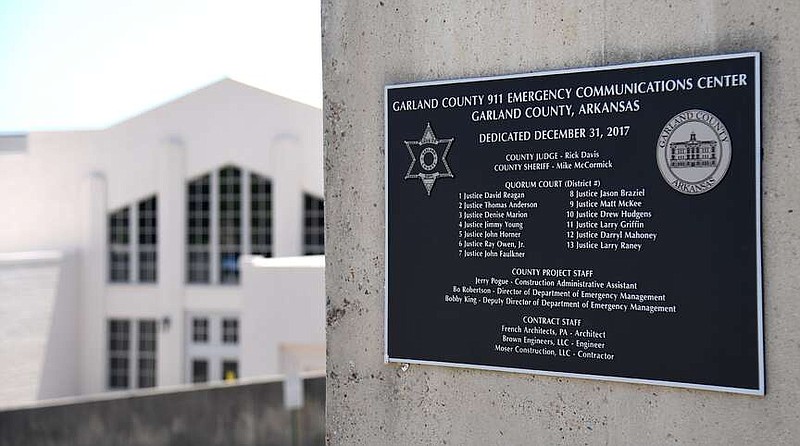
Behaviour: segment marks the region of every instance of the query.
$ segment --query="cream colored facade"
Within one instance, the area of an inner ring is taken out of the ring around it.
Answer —
[[[0,253],[7,253],[0,272],[14,278],[16,272],[52,268],[53,284],[33,291],[49,313],[39,312],[36,335],[41,354],[29,360],[30,370],[41,372],[49,360],[56,374],[33,381],[16,401],[102,392],[106,390],[181,384],[195,380],[194,361],[205,361],[205,380],[247,375],[246,370],[257,370],[259,374],[278,373],[280,344],[301,342],[296,338],[282,339],[279,333],[266,339],[257,328],[261,321],[242,317],[249,313],[270,314],[263,306],[276,303],[271,284],[258,278],[272,267],[239,267],[253,261],[249,254],[263,254],[265,239],[272,257],[290,257],[308,254],[309,228],[322,222],[308,218],[310,206],[322,205],[321,110],[230,80],[223,80],[109,128],[89,131],[46,132],[0,137],[0,206],[9,212],[0,225]],[[323,263],[310,257],[299,263],[312,263],[307,276],[290,287],[280,286],[282,297],[293,291],[307,313],[324,315]],[[4,281],[0,298],[15,302],[0,313],[1,321],[13,320],[27,301],[13,298],[29,287]],[[319,316],[292,322],[297,330],[316,334],[301,341],[324,346],[324,330]],[[0,352],[20,352],[26,333],[23,326],[17,334],[10,333],[0,342]],[[55,326],[63,328],[61,349],[70,348],[70,354],[50,358],[50,335]],[[195,319],[207,319],[207,341],[194,342]],[[264,359],[261,349],[274,344],[275,355]],[[128,377],[112,383],[111,368]],[[190,272],[198,263],[204,271],[199,277]],[[60,381],[50,391],[45,379]],[[281,304],[291,306],[295,300],[283,299]],[[192,187],[202,178],[205,188]],[[248,289],[249,283],[258,283],[258,289]],[[200,249],[199,257],[189,255]]]

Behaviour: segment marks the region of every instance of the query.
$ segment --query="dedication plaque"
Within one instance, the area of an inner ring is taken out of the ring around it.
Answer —
[[[764,395],[760,219],[760,54],[749,53],[572,70],[387,86],[385,91],[386,189],[386,360],[664,385]]]

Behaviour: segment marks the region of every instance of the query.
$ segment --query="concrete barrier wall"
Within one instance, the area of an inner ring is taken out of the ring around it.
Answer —
[[[797,81],[800,70],[800,3],[794,0],[756,1],[557,0],[517,2],[432,0],[353,2],[322,0],[325,137],[327,331],[328,354],[327,427],[330,444],[798,444],[800,436],[800,298],[800,235],[800,186],[798,142],[800,108]],[[383,363],[384,279],[384,183],[383,86],[403,82],[503,74],[747,51],[762,51],[763,99],[763,214],[767,396],[757,397],[649,386],[414,365],[406,369]]]
[[[0,446],[33,445],[192,445],[292,445],[292,424],[296,425],[300,445],[324,445],[325,378],[313,378],[304,380],[305,404],[295,418],[283,407],[283,386],[281,381],[195,387],[191,389],[173,392],[160,390],[133,392],[128,396],[103,396],[99,400],[34,407],[0,412]]]

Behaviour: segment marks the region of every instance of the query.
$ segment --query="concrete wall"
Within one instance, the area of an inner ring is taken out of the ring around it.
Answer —
[[[292,445],[292,422],[299,430],[298,445],[324,445],[324,422],[325,390],[324,377],[305,379],[304,384],[305,403],[293,422],[292,414],[283,407],[282,381],[260,382],[247,384],[207,386],[191,390],[167,391],[158,390],[133,392],[129,395],[125,395],[4,411],[0,411],[0,446],[31,445],[51,446],[60,445],[140,445],[155,446],[240,445]]]
[[[800,298],[800,235],[800,184],[797,134],[800,130],[797,78],[800,73],[800,3],[793,0],[762,2],[728,1],[635,1],[629,0],[494,2],[400,1],[348,2],[322,0],[326,217],[328,384],[327,428],[330,444],[795,444],[800,436]],[[403,82],[503,74],[744,51],[763,51],[763,195],[767,396],[763,398],[648,386],[424,366],[402,367],[383,363],[384,150],[383,121],[383,86]]]

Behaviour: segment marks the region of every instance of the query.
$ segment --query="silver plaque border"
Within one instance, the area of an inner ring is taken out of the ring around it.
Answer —
[[[402,363],[474,369],[559,377],[630,383],[713,391],[762,396],[765,396],[765,359],[763,317],[763,304],[761,194],[761,52],[755,51],[729,54],[693,57],[601,66],[553,70],[529,73],[417,82],[388,85],[384,87],[384,258],[384,363]],[[694,62],[741,59],[753,57],[755,78],[755,192],[756,246],[757,266],[756,270],[759,383],[758,389],[719,386],[659,380],[562,372],[449,362],[420,360],[411,358],[393,358],[388,355],[388,270],[389,266],[388,245],[388,154],[389,150],[388,131],[388,121],[389,113],[388,94],[389,90],[413,87],[508,79],[512,79],[633,68],[670,65]]]

